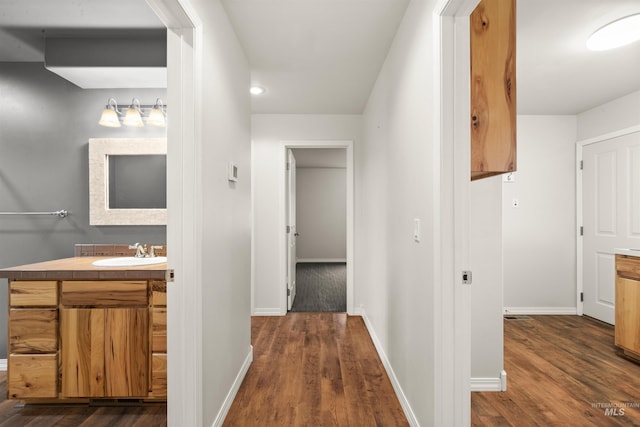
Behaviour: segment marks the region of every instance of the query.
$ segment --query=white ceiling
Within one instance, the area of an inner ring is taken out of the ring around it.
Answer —
[[[261,113],[361,113],[409,0],[222,0],[251,64],[253,82],[267,88],[267,94],[253,99],[253,111]],[[587,36],[609,21],[640,11],[640,0],[518,0],[518,49],[517,53],[518,111],[522,114],[575,114],[634,91],[640,90],[640,42],[610,52],[588,52],[584,46]],[[100,36],[117,28],[120,35],[156,34],[163,26],[143,0],[0,0],[0,61],[42,61],[43,39],[48,36]]]

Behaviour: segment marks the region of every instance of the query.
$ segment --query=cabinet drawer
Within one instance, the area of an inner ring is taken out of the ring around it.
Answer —
[[[166,398],[167,394],[167,354],[153,354],[152,358],[151,381],[151,390],[150,396],[157,397]]]
[[[630,257],[622,255],[616,255],[616,269],[617,275],[623,277],[638,280],[640,280],[640,259],[634,257]]]
[[[151,305],[156,306],[167,306],[166,282],[162,281],[150,281],[151,293]]]
[[[152,352],[166,353],[167,349],[167,335],[166,331],[167,325],[167,319],[166,308],[151,308],[152,340]]]
[[[8,363],[8,397],[12,399],[33,398],[53,398],[57,397],[57,378],[58,370],[57,357],[54,353],[53,355],[10,355]]]
[[[15,307],[26,306],[57,306],[58,300],[57,281],[11,281],[9,286],[10,296],[9,304]]]
[[[9,313],[9,352],[17,354],[50,353],[57,353],[58,345],[57,333],[58,321],[58,313],[57,309],[11,309]]]
[[[114,306],[122,307],[143,306],[148,304],[147,281],[62,281],[61,304],[67,306],[99,307]]]

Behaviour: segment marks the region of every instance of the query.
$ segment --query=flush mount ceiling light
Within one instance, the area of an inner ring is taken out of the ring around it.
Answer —
[[[254,85],[250,87],[250,93],[253,95],[261,95],[265,93],[266,91],[264,88],[256,85]]]
[[[121,124],[132,127],[142,127],[146,124],[159,127],[166,127],[166,106],[160,98],[157,98],[155,104],[141,105],[137,98],[133,98],[131,104],[126,110],[120,108],[114,98],[109,98],[98,123],[103,126],[110,127],[121,127]],[[144,110],[149,110],[148,116],[144,116]]]
[[[600,51],[612,49],[626,45],[634,42],[640,40],[640,14],[634,14],[614,21],[602,27],[593,33],[589,38],[587,42],[588,49],[595,51]]]

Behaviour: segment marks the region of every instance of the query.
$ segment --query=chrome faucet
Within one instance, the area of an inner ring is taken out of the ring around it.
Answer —
[[[146,257],[148,256],[146,246],[139,243],[135,243],[134,245],[130,245],[128,249],[136,249],[136,253],[134,256],[137,258],[141,258]]]
[[[156,257],[155,249],[163,249],[163,246],[161,245],[150,245],[149,253],[146,255],[149,257]]]

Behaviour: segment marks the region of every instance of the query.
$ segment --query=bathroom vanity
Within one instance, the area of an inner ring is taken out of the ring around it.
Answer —
[[[640,251],[636,251],[628,250],[616,250],[615,262],[616,270],[615,287],[616,285],[615,310],[615,344],[622,349],[625,355],[634,359],[640,361]]]
[[[66,402],[87,402],[97,399],[135,399],[147,401],[166,400],[167,394],[166,315],[166,263],[128,267],[95,267],[92,262],[113,256],[77,256],[70,258],[27,265],[0,270],[0,277],[9,279],[9,323],[7,395],[9,399],[19,399],[27,403]]]

